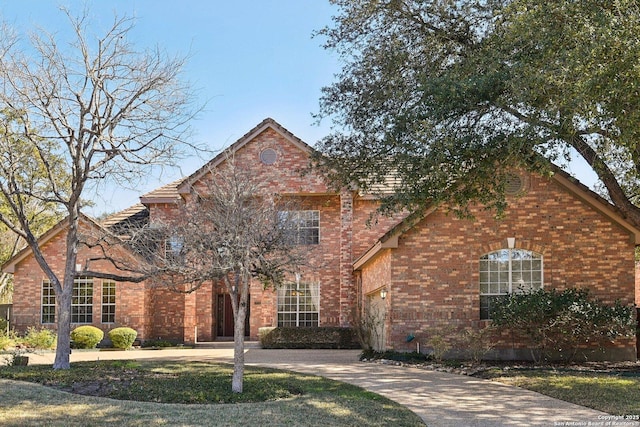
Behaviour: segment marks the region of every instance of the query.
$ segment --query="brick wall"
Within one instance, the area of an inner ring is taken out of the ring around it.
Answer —
[[[298,209],[320,210],[320,244],[308,246],[307,265],[300,267],[303,281],[321,281],[320,325],[333,326],[349,323],[354,299],[352,267],[350,206],[348,202],[342,203],[339,194],[332,195],[320,177],[313,175],[301,175],[301,171],[308,166],[308,154],[272,129],[267,129],[237,151],[234,155],[234,161],[237,168],[251,171],[251,177],[261,184],[262,190],[267,194],[279,193],[292,195],[291,200]],[[152,312],[153,336],[165,336],[183,340],[186,329],[180,330],[185,320],[196,319],[199,340],[210,340],[216,338],[216,299],[218,294],[226,292],[220,284],[213,292],[210,286],[203,286],[196,294],[196,303],[185,306],[185,299],[161,289],[152,290]],[[250,318],[250,338],[257,339],[258,328],[265,326],[275,326],[277,322],[276,293],[271,289],[263,289],[261,284],[256,282],[251,285]],[[150,221],[159,220],[169,223],[178,219],[178,210],[175,204],[155,204],[150,206]],[[268,147],[276,151],[278,160],[272,165],[263,164],[260,160],[260,153]],[[196,185],[201,191],[206,190],[206,182],[208,178],[205,174]],[[343,217],[347,226],[341,227]]]
[[[116,304],[115,323],[102,323],[102,279],[93,279],[93,289],[92,324],[106,332],[113,328],[120,326],[127,326],[135,329],[138,333],[139,338],[144,339],[148,331],[148,324],[145,313],[146,293],[144,284],[125,282],[116,282]],[[14,283],[15,290],[13,298],[15,316],[13,325],[18,333],[24,333],[29,326],[39,327],[43,326],[53,330],[58,329],[56,324],[41,324],[42,282],[47,278],[37,263],[34,257],[29,256],[15,266]],[[66,238],[66,232],[63,230],[41,247],[43,254],[51,267],[61,281],[64,273]],[[77,262],[83,266],[87,265],[87,260],[100,257],[100,252],[98,248],[90,249],[81,244],[78,250]],[[106,261],[93,261],[88,266],[93,270],[116,274],[123,274]],[[80,232],[89,235],[93,230],[81,223]],[[113,251],[121,251],[117,247]],[[72,329],[78,325],[73,324]]]
[[[510,199],[505,218],[500,221],[479,207],[471,207],[476,220],[462,220],[440,208],[400,237],[398,248],[391,250],[390,271],[391,283],[388,299],[390,329],[388,346],[397,350],[415,350],[415,341],[407,345],[405,338],[411,332],[424,344],[435,329],[446,326],[477,328],[484,324],[479,319],[479,257],[488,252],[507,247],[507,237],[516,237],[516,247],[540,252],[544,258],[544,286],[562,289],[569,287],[589,287],[595,297],[610,303],[619,298],[624,304],[633,304],[635,300],[634,247],[627,231],[561,187],[557,182],[534,176],[530,178],[528,191],[522,197]],[[363,270],[363,284],[367,277],[378,277],[379,262],[370,262]],[[372,283],[364,285],[367,290],[379,285],[373,278]],[[625,342],[618,345],[630,347],[633,343]],[[379,257],[385,262],[385,253]]]

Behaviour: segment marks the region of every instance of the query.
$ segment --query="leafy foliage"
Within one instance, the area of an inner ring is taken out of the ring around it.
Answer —
[[[640,39],[640,9],[636,0],[601,0],[540,2],[529,0],[382,0],[331,0],[340,8],[333,25],[317,33],[326,39],[325,47],[337,51],[346,62],[336,82],[322,91],[320,118],[331,118],[339,130],[322,140],[315,161],[336,186],[352,185],[384,196],[383,211],[424,208],[431,203],[448,202],[463,215],[470,200],[480,201],[500,212],[505,208],[504,188],[508,171],[514,167],[531,168],[545,174],[551,171],[547,160],[562,162],[577,153],[594,169],[612,202],[632,221],[640,226],[640,208],[636,207],[640,169],[639,129],[640,115]]]
[[[260,328],[259,332],[259,336],[261,347],[273,349],[277,348],[318,349],[348,349],[361,348],[356,337],[356,332],[352,328],[340,327],[279,327],[275,328]]]
[[[381,359],[398,361],[408,363],[418,364],[433,360],[432,356],[423,353],[413,352],[401,352],[388,350],[383,352],[379,352],[372,349],[364,349],[360,356],[360,360],[381,360]]]
[[[167,340],[155,339],[153,340],[146,340],[142,343],[142,347],[144,348],[155,347],[163,348],[168,347],[174,347],[178,344]]]
[[[633,307],[623,305],[618,301],[611,306],[590,298],[588,289],[570,288],[562,291],[542,289],[520,294],[516,293],[506,296],[499,301],[491,316],[493,326],[503,330],[508,330],[527,342],[531,347],[534,360],[553,357],[555,352],[566,360],[572,360],[580,346],[602,345],[619,337],[627,337],[632,336],[634,329]]]
[[[25,336],[22,340],[23,343],[30,348],[35,349],[51,349],[55,347],[57,336],[55,332],[49,329],[43,328],[29,327]]]
[[[126,327],[120,327],[112,329],[107,333],[112,343],[115,348],[123,349],[127,349],[131,348],[137,336],[137,333],[134,329]]]
[[[89,325],[84,325],[76,328],[71,332],[70,337],[73,342],[74,348],[84,349],[88,349],[95,348],[98,343],[102,340],[104,336],[104,332],[96,327]]]

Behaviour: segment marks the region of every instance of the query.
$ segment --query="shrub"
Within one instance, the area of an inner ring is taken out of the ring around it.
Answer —
[[[486,354],[494,348],[495,344],[495,336],[494,338],[495,329],[493,326],[489,326],[478,329],[462,329],[457,336],[457,344],[466,354],[471,360],[475,364],[479,363]]]
[[[7,331],[6,327],[0,331],[0,351],[5,350],[12,347],[15,347],[16,343],[16,335],[13,330]]]
[[[293,327],[259,328],[259,337],[262,348],[280,349],[284,348],[297,349],[350,349],[361,348],[358,342],[354,332],[352,328],[328,327],[308,327],[301,328]]]
[[[372,350],[376,347],[376,344],[382,341],[382,334],[384,330],[384,326],[385,316],[384,311],[380,305],[372,304],[367,310],[363,310],[359,305],[354,312],[354,330],[357,338],[360,344],[363,349]]]
[[[133,344],[137,336],[137,333],[134,329],[126,327],[119,327],[112,330],[108,333],[110,340],[112,341],[113,347],[121,349],[126,349],[130,348]]]
[[[453,327],[449,326],[437,328],[432,329],[426,342],[427,346],[431,347],[432,351],[431,355],[437,362],[441,362],[447,352],[453,348],[453,342],[455,339],[455,331]]]
[[[55,347],[57,336],[55,332],[45,328],[38,329],[34,327],[28,327],[27,333],[22,341],[28,347],[34,349],[51,349]]]
[[[177,344],[167,340],[158,339],[156,340],[147,340],[142,343],[142,347],[144,348],[159,347],[175,347],[176,345]]]
[[[401,352],[388,350],[383,352],[379,352],[369,349],[364,349],[360,356],[360,360],[381,360],[381,359],[397,361],[412,364],[418,364],[423,363],[432,359],[432,356],[426,354],[415,352]]]
[[[71,333],[71,339],[73,343],[74,348],[84,349],[88,349],[95,348],[98,343],[102,340],[104,336],[104,332],[96,327],[88,325],[76,327]]]
[[[0,351],[6,350],[8,348],[15,346],[15,341],[11,338],[5,334],[0,334]]]
[[[493,325],[501,329],[508,330],[521,337],[531,345],[533,360],[538,362],[543,358],[548,359],[557,357],[571,362],[580,346],[597,345],[602,348],[606,342],[610,342],[616,338],[632,336],[634,329],[633,307],[624,306],[618,301],[612,306],[591,298],[588,290],[571,288],[563,291],[540,289],[528,293],[505,296],[497,305],[491,316]]]

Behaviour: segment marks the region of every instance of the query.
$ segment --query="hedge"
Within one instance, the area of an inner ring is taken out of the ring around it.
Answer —
[[[268,349],[358,349],[362,347],[359,344],[354,330],[350,328],[332,327],[264,327],[259,329],[259,339],[262,347]]]

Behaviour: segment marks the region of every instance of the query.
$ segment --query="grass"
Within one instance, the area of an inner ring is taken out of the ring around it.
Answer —
[[[555,369],[512,369],[506,370],[495,368],[483,372],[478,376],[527,389],[555,398],[598,410],[614,415],[640,415],[640,372],[591,372],[582,370],[576,371],[568,369],[559,370]]]
[[[88,426],[111,425],[137,426],[174,425],[184,426],[219,425],[224,426],[247,425],[330,425],[334,426],[423,425],[419,417],[399,404],[358,387],[315,376],[262,368],[246,367],[244,381],[244,394],[235,394],[230,392],[232,367],[225,364],[196,362],[137,361],[75,362],[69,370],[52,370],[50,366],[0,367],[0,387],[3,391],[0,403],[0,418],[6,426]]]

